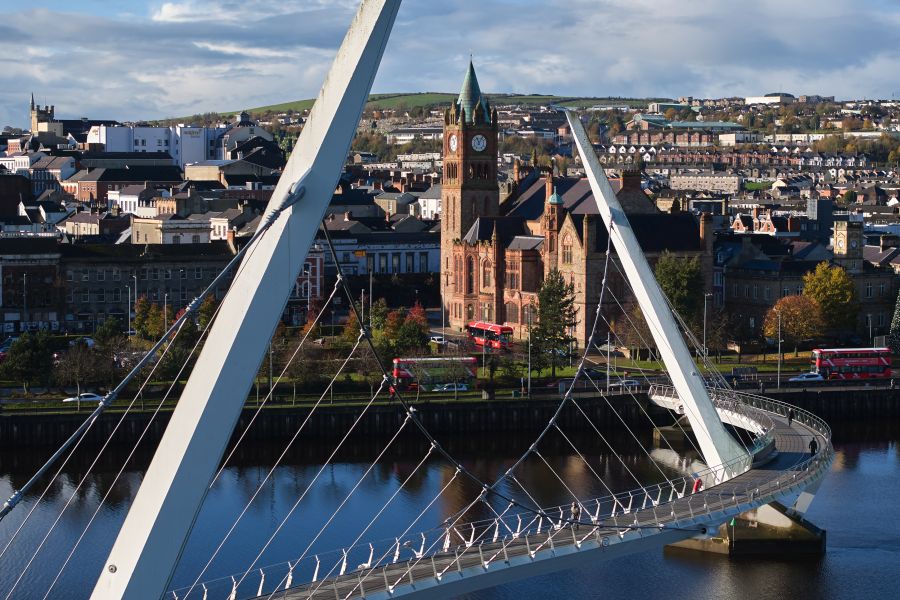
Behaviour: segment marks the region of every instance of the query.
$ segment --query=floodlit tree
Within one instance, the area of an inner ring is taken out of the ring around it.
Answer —
[[[798,346],[800,342],[820,335],[822,324],[822,311],[817,302],[808,296],[798,295],[792,295],[781,298],[767,312],[764,321],[763,330],[766,337],[777,339],[779,327],[779,314],[781,322],[781,338],[789,346],[794,346],[795,356],[798,351]]]
[[[564,355],[575,338],[572,335],[572,329],[576,324],[576,311],[574,305],[574,284],[565,282],[561,272],[552,268],[542,283],[538,293],[538,324],[532,331],[533,345],[538,352],[549,354],[551,376],[555,376],[560,356]]]
[[[664,252],[658,261],[655,270],[656,278],[662,290],[676,311],[693,331],[697,330],[702,318],[704,283],[699,259],[695,257],[688,259],[677,257],[668,252]]]
[[[833,266],[824,261],[817,265],[815,270],[808,273],[803,277],[804,289],[803,294],[816,302],[820,308],[825,330],[834,333],[838,333],[853,330],[857,319],[859,307],[857,301],[856,290],[852,280],[844,269],[839,266]]]

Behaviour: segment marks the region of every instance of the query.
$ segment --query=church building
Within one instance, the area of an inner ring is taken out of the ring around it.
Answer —
[[[608,235],[586,178],[558,176],[552,168],[540,173],[515,165],[511,192],[501,204],[497,173],[499,134],[497,113],[481,90],[471,61],[458,99],[445,111],[442,190],[441,255],[443,301],[450,328],[462,332],[469,321],[480,320],[512,326],[516,338],[527,338],[529,326],[537,320],[537,293],[546,274],[555,267],[574,286],[577,324],[571,334],[583,348],[592,327],[605,265]],[[660,212],[642,190],[639,172],[626,172],[611,182],[651,265],[665,250],[685,258],[699,257],[705,278],[712,278],[712,220],[676,210],[670,213]],[[610,324],[625,318],[635,301],[616,266],[613,251],[603,312]],[[606,341],[606,326],[602,321],[599,330]]]

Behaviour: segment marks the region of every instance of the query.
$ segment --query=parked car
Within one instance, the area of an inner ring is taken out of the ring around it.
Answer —
[[[808,372],[789,378],[788,382],[821,382],[825,380],[821,374],[812,372]]]
[[[641,382],[637,380],[633,379],[622,379],[622,380],[609,381],[609,388],[612,390],[633,390],[641,387]]]
[[[439,391],[443,392],[454,391],[469,391],[469,386],[465,383],[446,383],[448,384],[439,385],[434,387],[432,391]]]
[[[98,402],[102,401],[104,397],[94,393],[81,393],[79,396],[66,398],[62,402]]]
[[[443,345],[447,343],[446,339],[441,335],[435,335],[431,336],[429,341],[438,345]]]
[[[92,348],[95,346],[95,342],[92,338],[88,337],[80,337],[75,339],[74,339],[69,342],[69,346],[75,346],[79,344],[84,344],[88,348]]]

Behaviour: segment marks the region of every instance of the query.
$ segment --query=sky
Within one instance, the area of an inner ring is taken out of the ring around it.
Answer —
[[[900,19],[900,3],[892,0],[408,0],[404,1],[373,88],[377,92],[458,91],[471,53],[483,91],[577,96],[706,97],[760,95],[771,92],[832,95],[842,98],[888,98],[900,93],[900,48],[893,42]],[[5,42],[0,69],[0,125],[27,126],[31,92],[39,104],[55,104],[58,118],[156,119],[213,111],[230,111],[314,97],[357,6],[356,0],[1,0],[0,35]]]

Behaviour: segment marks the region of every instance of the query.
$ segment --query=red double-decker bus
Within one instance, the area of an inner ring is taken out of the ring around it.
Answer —
[[[826,379],[843,380],[852,379],[891,378],[891,350],[887,348],[835,348],[833,349],[813,349],[812,354],[812,371],[821,375]]]
[[[471,321],[466,327],[469,336],[475,345],[492,348],[509,350],[513,333],[512,327],[487,322],[477,321]]]
[[[408,390],[417,388],[423,391],[429,391],[446,389],[450,385],[455,385],[457,390],[465,390],[474,384],[478,366],[477,359],[473,357],[431,357],[427,358],[393,358],[393,381],[392,389]]]

